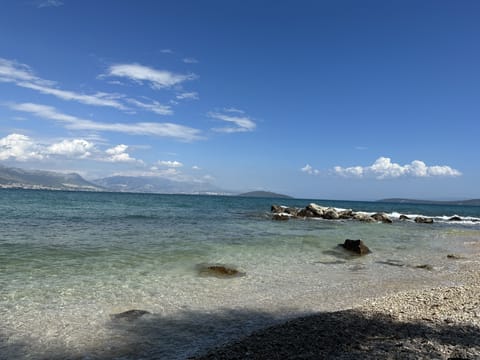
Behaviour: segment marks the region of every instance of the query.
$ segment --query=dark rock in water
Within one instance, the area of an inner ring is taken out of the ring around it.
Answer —
[[[364,255],[370,253],[371,253],[370,249],[364,244],[362,240],[356,240],[346,239],[343,244],[340,244],[343,248],[349,251],[356,253],[360,255]]]
[[[294,217],[297,217],[300,210],[301,209],[287,207],[284,211],[285,213],[290,215]]]
[[[377,214],[373,214],[371,217],[377,221],[379,221],[385,223],[390,223],[394,222],[389,218],[389,216],[384,213],[375,213]]]
[[[399,219],[402,220],[411,220],[410,217],[407,216],[402,214],[403,215],[400,215]]]
[[[114,319],[124,319],[130,321],[136,320],[146,314],[150,314],[150,312],[144,310],[140,310],[134,309],[133,310],[129,310],[121,313],[116,314],[112,314],[111,317]]]
[[[246,274],[234,268],[223,265],[219,265],[211,264],[212,265],[204,264],[200,264],[196,267],[200,276],[211,276],[221,278],[229,278],[245,276]]]
[[[451,221],[462,221],[462,218],[456,215],[454,216],[453,216],[448,220]]]
[[[289,220],[290,216],[286,214],[282,213],[277,213],[275,214],[274,214],[272,218],[274,219],[272,220],[283,221]]]
[[[415,218],[415,222],[417,223],[421,223],[430,224],[434,222],[432,218],[428,218],[419,216]]]
[[[449,259],[459,260],[460,259],[464,259],[464,257],[460,255],[454,254],[448,254],[447,257]]]
[[[284,206],[276,205],[272,205],[271,208],[271,212],[276,213],[281,213],[285,212],[285,208]]]
[[[419,265],[415,266],[416,268],[428,270],[430,271],[433,270],[433,266],[428,264],[421,264],[423,265]]]

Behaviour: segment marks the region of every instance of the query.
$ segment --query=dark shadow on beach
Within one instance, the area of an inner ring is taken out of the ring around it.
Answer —
[[[314,315],[295,319],[283,323],[274,315],[264,312],[244,310],[225,310],[213,313],[186,311],[175,317],[148,314],[134,318],[112,318],[106,325],[111,333],[108,341],[88,349],[50,349],[47,353],[37,354],[29,353],[25,344],[11,343],[0,333],[0,359],[169,359],[377,359],[422,359],[426,358],[447,359],[479,359],[474,354],[480,354],[480,329],[469,325],[435,324],[423,320],[418,322],[398,322],[388,316],[380,314],[364,314],[358,310],[319,313]]]

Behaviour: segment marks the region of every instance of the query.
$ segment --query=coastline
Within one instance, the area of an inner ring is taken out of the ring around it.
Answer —
[[[480,262],[474,260],[472,258],[466,259],[459,264],[459,270],[451,279],[455,286],[429,288],[396,292],[380,298],[365,299],[350,309],[332,312],[324,312],[293,319],[253,333],[241,339],[191,358],[198,360],[227,359],[319,359],[327,358],[344,359],[415,359],[424,358],[447,359],[480,359]]]

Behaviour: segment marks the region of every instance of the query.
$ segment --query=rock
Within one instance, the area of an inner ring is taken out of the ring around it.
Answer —
[[[403,215],[400,215],[399,219],[402,220],[411,220],[408,216],[401,214]]]
[[[367,223],[375,222],[375,221],[372,217],[365,213],[355,213],[353,217],[353,219],[358,220],[356,221],[369,222]]]
[[[344,210],[339,212],[338,214],[340,219],[349,219],[353,218],[354,214],[354,212],[350,209],[346,210]]]
[[[133,309],[121,313],[113,314],[111,316],[112,318],[117,319],[124,319],[130,321],[136,320],[146,314],[150,314],[150,312],[143,310]]]
[[[415,222],[417,223],[421,223],[430,224],[434,222],[432,218],[428,218],[419,216],[415,218]]]
[[[385,223],[393,223],[389,216],[384,213],[376,213],[371,216],[371,217],[377,221],[379,221]]]
[[[276,205],[272,205],[271,208],[271,212],[274,213],[281,213],[285,212],[286,207],[284,206]]]
[[[314,217],[318,216],[310,210],[306,208],[305,209],[301,209],[297,214],[298,217]]]
[[[308,210],[312,212],[317,217],[322,217],[324,213],[328,208],[312,203],[306,207],[306,210]]]
[[[451,221],[462,221],[462,218],[456,215],[454,216],[453,216],[448,220]]]
[[[294,217],[297,217],[300,210],[301,209],[287,207],[284,211],[285,213],[290,215]]]
[[[386,265],[399,267],[403,267],[406,265],[402,261],[393,259],[388,259],[385,261],[377,261],[377,263]]]
[[[272,218],[274,220],[281,221],[285,221],[290,219],[290,215],[288,215],[285,213],[275,213]]]
[[[329,208],[323,212],[323,216],[322,217],[323,219],[334,220],[339,219],[340,216],[336,210],[332,208]]]
[[[459,260],[460,259],[464,259],[464,257],[460,255],[454,254],[448,254],[447,257],[449,259]]]
[[[223,265],[210,264],[200,264],[196,266],[200,276],[211,276],[221,278],[229,278],[245,276],[246,274],[234,268]]]
[[[365,255],[369,253],[371,253],[370,249],[364,244],[362,240],[356,240],[346,239],[343,244],[340,244],[343,248],[349,251],[354,252],[360,255]]]

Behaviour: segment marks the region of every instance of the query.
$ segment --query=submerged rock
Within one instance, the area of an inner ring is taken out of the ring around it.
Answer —
[[[455,254],[448,254],[447,257],[449,259],[459,260],[460,259],[466,259],[463,256]]]
[[[245,276],[246,274],[234,268],[223,265],[217,264],[199,264],[197,266],[198,274],[201,276],[211,276],[221,278],[229,278]]]
[[[415,222],[417,223],[421,223],[430,224],[434,222],[432,218],[428,218],[420,216],[419,216],[415,218]]]
[[[113,314],[110,316],[114,319],[124,319],[130,321],[136,320],[137,319],[143,316],[143,315],[150,314],[150,312],[143,310],[133,309],[121,313]]]
[[[369,253],[371,253],[370,249],[364,244],[362,240],[356,240],[346,239],[343,244],[340,244],[343,248],[349,251],[356,253],[360,255],[365,255]]]
[[[411,220],[410,217],[407,216],[402,214],[403,215],[400,215],[399,219],[402,220]]]
[[[393,223],[393,222],[387,214],[383,213],[376,213],[371,216],[371,217],[377,221],[379,221],[385,223]]]
[[[377,261],[376,263],[382,264],[385,265],[393,266],[398,267],[403,267],[406,265],[402,261],[393,259],[388,259],[384,261]]]

